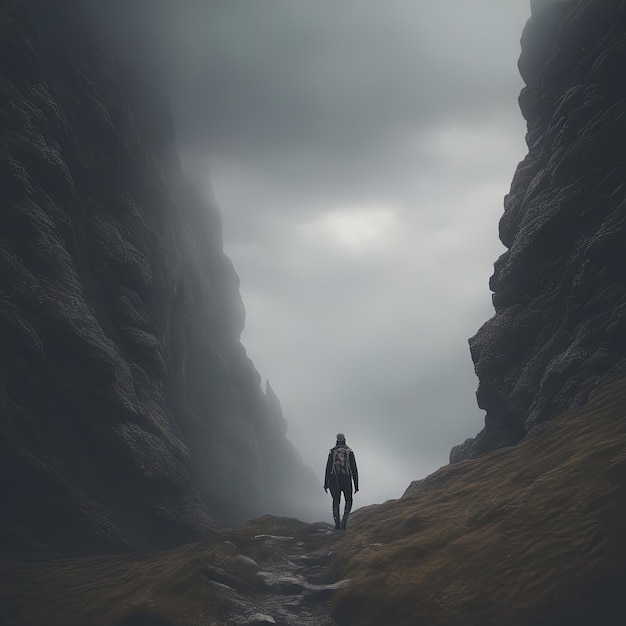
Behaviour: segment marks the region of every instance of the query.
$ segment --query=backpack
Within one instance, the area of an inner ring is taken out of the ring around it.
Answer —
[[[351,476],[351,470],[349,460],[350,448],[344,446],[340,446],[333,449],[333,457],[331,474],[338,476],[343,475]]]

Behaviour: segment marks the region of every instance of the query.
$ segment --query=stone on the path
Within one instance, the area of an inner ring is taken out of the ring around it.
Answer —
[[[260,626],[264,624],[277,624],[276,620],[272,616],[261,613],[256,613],[251,616],[245,623],[249,626]]]
[[[260,569],[260,567],[258,563],[251,558],[245,555],[239,555],[235,558],[239,561],[255,569]]]
[[[234,577],[224,570],[218,567],[206,566],[202,573],[210,581],[221,586],[230,589],[232,589],[238,584]]]
[[[218,582],[214,580],[209,580],[209,583],[215,586],[228,591],[235,591],[235,589],[226,584]]]
[[[271,572],[261,571],[256,574],[261,578],[262,578],[266,586],[274,588],[277,593],[288,594],[296,594],[300,593],[309,587],[309,584],[303,579],[297,576],[287,575],[277,575]]]
[[[335,583],[322,585],[315,585],[309,584],[307,587],[304,598],[305,600],[310,602],[326,600],[330,600],[335,591],[347,585],[350,581],[350,579],[345,579]]]
[[[293,540],[293,537],[287,536],[282,536],[267,534],[258,534],[260,535],[255,535],[255,539],[268,539],[278,541],[282,541]]]

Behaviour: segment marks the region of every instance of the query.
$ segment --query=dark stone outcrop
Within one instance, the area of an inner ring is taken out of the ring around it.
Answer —
[[[190,540],[219,520],[238,520],[268,511],[292,512],[295,490],[320,491],[316,480],[285,436],[286,426],[276,395],[260,390],[261,379],[238,340],[245,321],[236,272],[222,250],[220,213],[186,183],[180,170],[166,100],[144,86],[102,46],[77,0],[2,2],[0,14],[0,553],[23,554],[49,552],[76,554],[162,547]]]
[[[495,314],[469,342],[479,381],[478,405],[486,411],[484,431],[451,451],[453,462],[521,441],[532,428],[584,402],[596,386],[626,373],[626,82],[626,5],[620,1],[571,0],[563,2],[537,2],[523,34],[519,70],[526,84],[518,100],[527,124],[528,155],[518,166],[500,223],[500,238],[508,250],[497,260],[491,282]]]

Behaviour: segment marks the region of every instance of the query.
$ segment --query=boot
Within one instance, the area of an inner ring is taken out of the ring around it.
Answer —
[[[345,513],[341,521],[340,528],[342,530],[346,530],[347,528],[347,523],[348,515],[346,514]]]

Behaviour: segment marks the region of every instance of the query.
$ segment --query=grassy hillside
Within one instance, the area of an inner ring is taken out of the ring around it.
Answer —
[[[626,624],[618,599],[626,579],[626,384],[621,382],[600,390],[588,405],[540,428],[517,447],[496,451],[480,459],[446,467],[409,488],[402,499],[362,510],[352,532],[338,545],[335,566],[339,573],[352,578],[352,584],[335,597],[335,611],[341,623],[363,626],[383,624],[414,624],[504,626],[575,624]]]
[[[621,382],[598,391],[587,406],[542,427],[518,447],[494,452],[480,459],[446,467],[410,487],[401,499],[358,510],[348,533],[330,532],[325,524],[306,524],[290,519],[264,517],[237,528],[208,536],[204,542],[156,554],[97,558],[40,564],[0,563],[0,622],[20,626],[201,625],[242,623],[258,606],[275,609],[304,593],[304,602],[293,610],[303,624],[325,624],[331,593],[298,589],[294,582],[265,583],[258,570],[279,574],[291,567],[297,558],[311,585],[348,578],[351,582],[334,594],[332,611],[339,625],[517,626],[609,626],[626,623],[626,607],[619,600],[626,581],[626,383]]]

